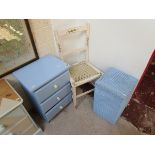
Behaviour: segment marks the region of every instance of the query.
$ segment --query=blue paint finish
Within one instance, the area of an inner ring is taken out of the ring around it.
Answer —
[[[46,113],[46,120],[49,121],[54,118],[57,114],[58,113],[72,101],[72,94],[71,93],[68,95],[57,104],[51,109]]]
[[[50,80],[55,78],[61,74],[59,73],[62,73],[68,70],[69,65],[65,63],[61,60],[60,59],[55,57],[51,55],[49,55],[44,57],[18,70],[13,73],[13,74],[22,84],[27,89],[32,92],[40,88],[40,86],[44,85],[50,81]]]
[[[65,98],[68,94],[71,94],[71,89],[69,75],[69,65],[65,63],[61,60],[51,55],[48,55],[16,71],[12,74],[19,80],[24,89],[28,94],[32,102],[32,103],[40,115],[47,121],[51,120],[61,109],[59,110],[53,110],[51,109],[58,105],[61,106],[68,105],[72,100],[72,96],[67,99],[65,99],[65,103],[60,100],[56,100],[59,94],[61,98]],[[51,111],[49,115],[47,115],[48,111]]]
[[[63,88],[58,91],[53,95],[48,98],[47,100],[42,103],[41,102],[41,106],[44,112],[46,112],[59,102],[61,100],[70,93],[71,93],[71,86],[69,82],[68,84],[63,87]]]
[[[46,85],[43,86],[45,87],[42,87],[38,90],[34,92],[35,97],[37,101],[38,102],[40,103],[47,99],[50,95],[52,95],[67,84],[69,81],[69,74],[70,73],[66,72],[60,75],[60,76],[46,84]],[[57,87],[55,88],[54,86],[56,85]]]
[[[137,83],[137,79],[121,71],[114,68],[111,68],[107,70],[104,75],[97,80],[95,84],[95,89],[94,98],[93,109],[96,114],[102,118],[113,124],[115,124],[123,111],[127,105],[131,97],[135,87]]]

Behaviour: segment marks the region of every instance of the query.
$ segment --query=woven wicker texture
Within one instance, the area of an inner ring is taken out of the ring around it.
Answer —
[[[75,82],[80,82],[78,81],[84,80],[91,77],[95,75],[96,75],[100,74],[85,62],[81,62],[81,63],[71,66],[70,71],[71,76]]]
[[[93,107],[94,112],[99,116],[104,119],[113,124],[115,124],[120,116],[127,105],[131,97],[134,90],[134,88],[137,82],[137,79],[121,71],[114,68],[109,68],[102,77],[96,81],[95,86],[94,102]]]

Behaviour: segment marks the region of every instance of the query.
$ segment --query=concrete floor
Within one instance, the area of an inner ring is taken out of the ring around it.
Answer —
[[[77,109],[78,110],[74,109],[73,104],[71,104],[68,106],[60,113],[49,123],[45,122],[36,115],[35,114],[35,119],[44,131],[44,134],[49,135],[101,135],[129,135],[137,135],[141,134],[132,124],[121,117],[117,123],[116,125],[112,125],[101,119],[92,111],[91,105],[92,101],[92,97],[88,95],[78,100],[80,101],[77,101],[81,103]]]

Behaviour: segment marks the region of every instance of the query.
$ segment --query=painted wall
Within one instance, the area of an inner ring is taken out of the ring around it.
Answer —
[[[148,61],[151,54],[155,47],[155,20],[66,20],[53,20],[53,30],[57,30],[76,25],[79,25],[88,22],[91,24],[90,49],[90,61],[96,66],[104,71],[109,67],[115,67],[138,78],[138,80],[141,76]]]
[[[37,50],[39,57],[41,57],[50,53],[53,54],[54,54],[55,50],[55,47],[53,43],[54,41],[52,26],[52,20],[48,19],[29,19],[29,22],[33,36]]]

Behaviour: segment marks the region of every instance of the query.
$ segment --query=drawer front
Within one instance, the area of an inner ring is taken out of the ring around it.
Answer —
[[[42,111],[45,113],[50,109],[57,103],[61,101],[65,96],[71,92],[71,86],[69,82],[67,85],[66,85],[52,96],[45,101],[41,104]]]
[[[24,134],[25,130],[27,130],[27,128],[29,128],[32,124],[32,123],[28,117],[27,117],[12,129],[10,131],[11,133],[19,135],[22,134]]]
[[[4,134],[19,135],[23,135],[27,129],[33,125],[31,120],[30,120],[28,116],[26,116],[26,117],[17,122],[15,122],[17,123],[13,125],[15,126],[13,126],[7,130]]]
[[[49,122],[57,113],[58,113],[66,106],[72,101],[72,94],[71,93],[68,95],[56,105],[50,110],[45,114],[46,117]]]
[[[38,128],[33,125],[30,126],[30,127],[26,129],[23,133],[25,135],[34,135],[38,130]]]
[[[9,129],[13,127],[16,123],[20,121],[26,117],[26,115],[24,111],[21,107],[19,107],[17,108],[0,119],[0,134],[4,134],[2,133],[5,132]]]
[[[58,77],[54,80],[45,85],[35,92],[34,91],[34,95],[38,103],[40,103],[47,99],[48,97],[52,95],[57,91],[63,87],[63,86],[69,82],[69,74],[70,73],[66,72],[64,73]]]

